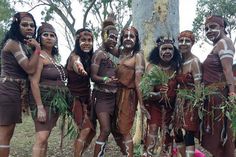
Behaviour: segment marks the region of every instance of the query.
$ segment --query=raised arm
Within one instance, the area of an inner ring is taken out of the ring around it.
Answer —
[[[23,68],[25,72],[29,74],[33,74],[36,70],[38,62],[41,49],[39,43],[34,39],[28,39],[27,42],[29,46],[34,47],[35,47],[35,50],[30,59],[24,54],[26,54],[23,49],[20,43],[16,42],[17,41],[10,40],[6,43],[5,50],[11,52],[13,54],[17,61],[19,65]]]

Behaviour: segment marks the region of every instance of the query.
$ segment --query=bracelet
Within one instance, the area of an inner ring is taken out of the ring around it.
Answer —
[[[37,49],[33,52],[36,54],[40,55],[41,51],[42,50]]]
[[[104,77],[103,78],[104,83],[105,82],[110,78],[106,76]]]

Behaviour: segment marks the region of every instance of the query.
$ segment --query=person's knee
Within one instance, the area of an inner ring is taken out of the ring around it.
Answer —
[[[47,145],[48,141],[48,139],[49,135],[46,133],[37,133],[36,138],[36,144],[40,146],[44,146]]]
[[[101,136],[106,137],[108,137],[111,131],[111,129],[109,128],[105,128],[101,129],[101,134],[100,132]]]

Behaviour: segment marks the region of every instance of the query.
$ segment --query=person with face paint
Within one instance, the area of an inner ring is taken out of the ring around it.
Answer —
[[[60,94],[60,99],[65,97],[60,93],[66,93],[66,96],[69,91],[66,86],[67,78],[67,74],[63,66],[56,60],[59,55],[57,45],[58,39],[55,30],[51,24],[43,22],[41,26],[39,27],[37,35],[37,40],[40,42],[42,50],[36,72],[32,75],[30,75],[31,90],[30,97],[30,105],[32,112],[32,116],[34,121],[36,133],[36,139],[35,143],[33,147],[32,156],[35,157],[46,157],[47,152],[48,140],[50,134],[52,129],[56,124],[57,120],[59,116],[59,108],[56,106],[52,106],[52,102],[54,98],[54,96]]]
[[[115,71],[119,60],[118,58],[119,56],[118,52],[114,51],[114,49],[117,43],[118,32],[115,26],[113,19],[109,18],[104,21],[101,34],[102,38],[102,44],[100,48],[96,51],[92,58],[91,73],[91,78],[94,83],[92,103],[94,104],[92,106],[100,125],[100,133],[96,142],[95,147],[94,153],[94,157],[100,157],[104,156],[106,142],[111,131],[111,126],[112,120],[114,113],[116,97],[117,89],[117,79]]]
[[[83,28],[77,31],[75,37],[75,47],[69,57],[67,61],[67,66],[66,64],[68,75],[68,87],[71,93],[74,98],[72,111],[74,119],[80,131],[78,138],[76,139],[74,147],[75,147],[74,153],[74,157],[81,157],[85,149],[87,148],[95,134],[95,131],[90,118],[90,111],[91,107],[90,100],[90,81],[91,65],[91,61],[93,53],[93,35],[91,31],[87,29]]]
[[[27,104],[26,99],[25,100],[28,87],[28,74],[33,74],[36,70],[41,50],[40,45],[34,38],[36,33],[36,24],[34,18],[30,13],[26,12],[18,12],[13,16],[13,20],[10,29],[7,33],[1,44],[1,66],[0,89],[0,157],[8,157],[10,149],[10,141],[13,135],[16,123],[22,123],[21,115],[22,107]]]
[[[133,125],[134,120],[138,102],[139,102],[142,110],[149,118],[149,114],[143,104],[142,95],[139,86],[141,78],[145,68],[145,64],[143,51],[140,50],[140,44],[139,37],[137,29],[133,27],[124,28],[121,33],[119,50],[120,52],[120,59],[119,64],[116,71],[119,84],[117,95],[117,102],[115,111],[116,113],[116,124],[117,130],[122,136],[122,140],[123,146],[119,146],[126,149],[121,150],[123,154],[128,157],[133,157],[133,143],[131,133],[131,129]]]
[[[157,155],[155,151],[156,145],[160,142],[160,146],[162,147],[160,156],[167,156],[172,154],[172,142],[173,140],[170,134],[173,124],[171,123],[175,105],[176,92],[177,86],[177,82],[175,76],[169,80],[167,85],[157,85],[153,87],[153,91],[150,93],[150,97],[144,101],[145,106],[150,114],[151,118],[147,120],[147,133],[145,141],[145,145],[144,147],[145,151],[142,157],[151,157]],[[174,40],[169,38],[170,37],[166,37],[160,36],[156,41],[156,46],[150,53],[148,59],[149,64],[147,65],[146,72],[150,72],[155,64],[157,66],[162,70],[169,76],[173,75],[173,73],[177,73],[180,66],[181,60],[180,54],[177,49],[174,45]],[[168,102],[163,99],[164,95],[168,97],[169,101]],[[162,142],[159,141],[158,140],[158,136],[162,136]],[[161,130],[161,135],[158,135],[158,130]]]
[[[233,60],[235,52],[234,44],[231,39],[226,36],[226,23],[222,17],[217,15],[213,15],[206,18],[205,25],[206,37],[213,42],[213,48],[211,52],[207,57],[203,63],[203,83],[207,86],[212,86],[216,88],[224,97],[230,99],[236,96],[234,86],[234,81],[232,69]],[[205,109],[209,112],[204,117],[202,144],[202,146],[210,152],[215,157],[223,157],[221,156],[234,157],[234,146],[232,132],[230,120],[225,116],[220,116],[224,114],[222,110],[218,109],[221,105],[223,100],[222,97],[218,94],[209,97],[205,103]]]
[[[195,41],[195,37],[192,31],[190,31],[186,30],[186,31],[181,32],[178,37],[179,45],[179,52],[181,53],[182,57],[182,63],[176,78],[179,85],[178,88],[181,89],[193,89],[195,84],[196,86],[201,84],[202,77],[202,73],[201,64],[199,60],[196,56],[192,54],[191,49]],[[187,100],[182,100],[177,97],[177,101],[182,102],[184,103],[178,103],[177,102],[178,106],[176,106],[175,115],[175,128],[179,134],[184,135],[184,144],[179,142],[178,144],[177,142],[177,147],[182,156],[190,157],[194,157],[195,147],[194,136],[195,134],[198,130],[199,122],[198,113],[198,109],[191,106]],[[182,133],[182,130],[184,130],[184,133]]]

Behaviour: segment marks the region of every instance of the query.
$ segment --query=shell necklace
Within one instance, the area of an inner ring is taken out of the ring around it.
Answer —
[[[46,58],[48,58],[48,60],[52,63],[59,73],[61,81],[65,84],[66,87],[67,84],[67,80],[68,82],[63,66],[62,65],[58,63],[51,57],[46,53],[44,54],[46,54]]]

